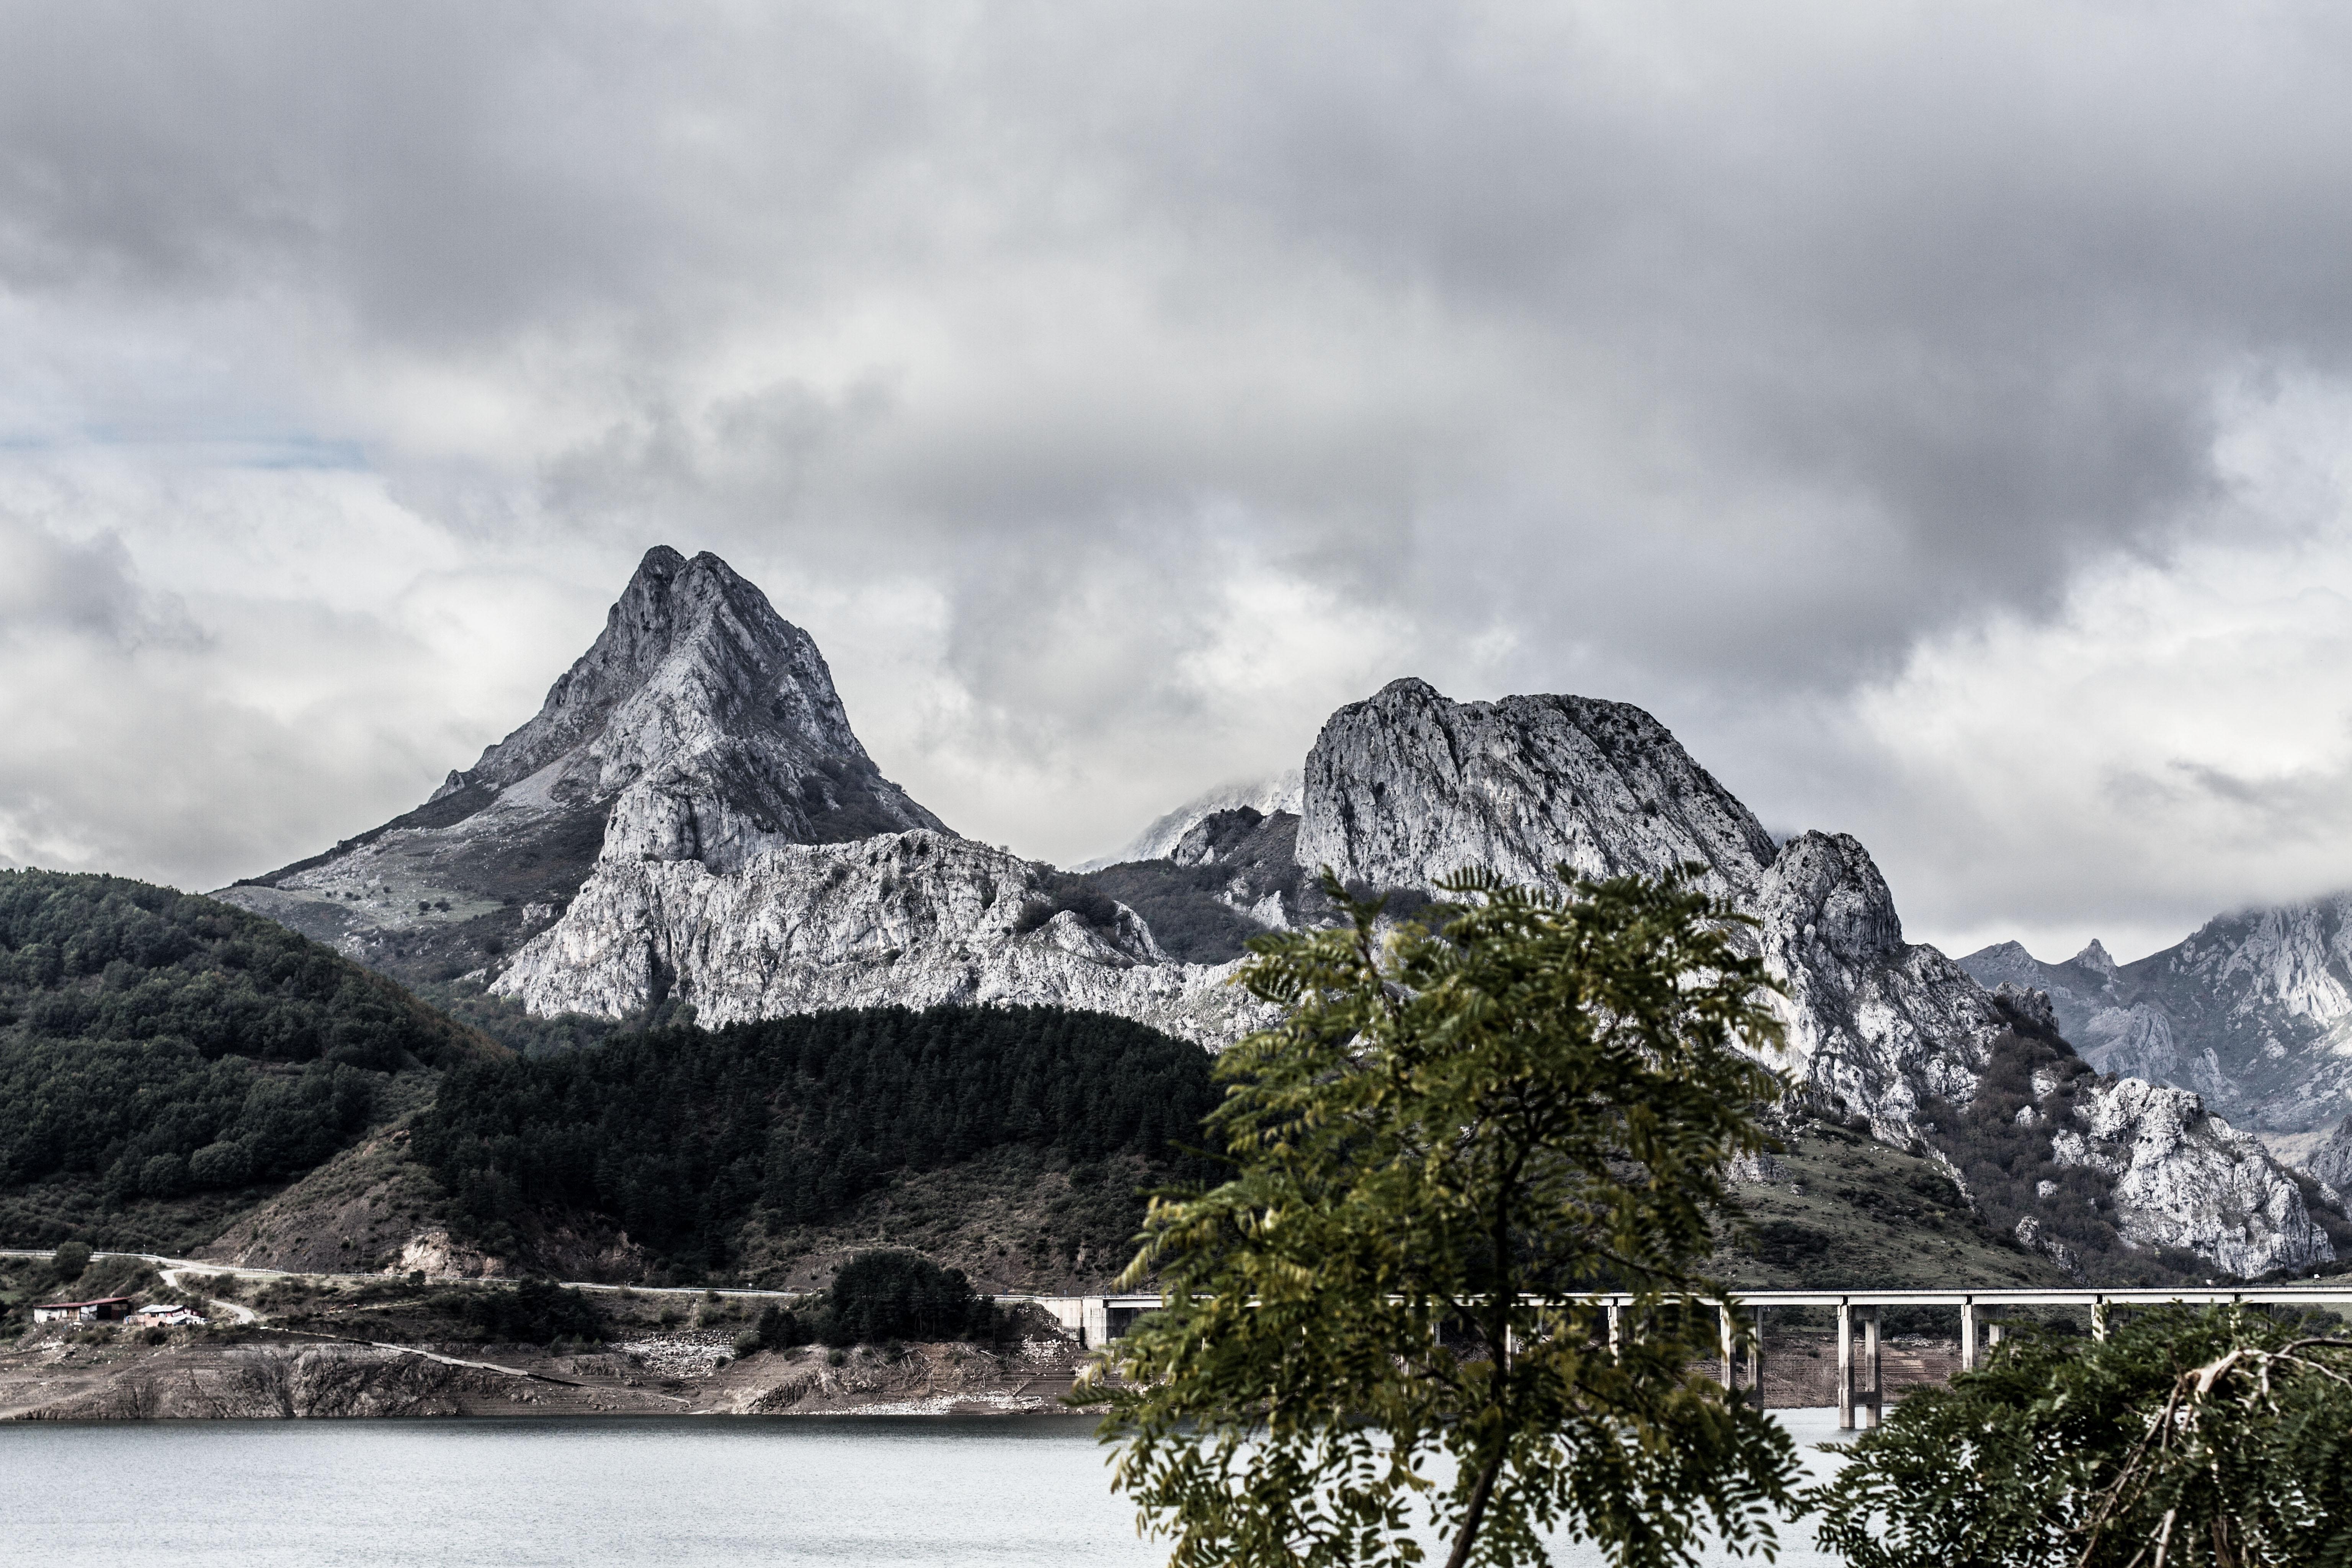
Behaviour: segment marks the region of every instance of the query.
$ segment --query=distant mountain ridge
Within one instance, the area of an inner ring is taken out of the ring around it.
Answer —
[[[1265,778],[1232,783],[1213,788],[1159,817],[1118,851],[1079,864],[1075,869],[1083,873],[1114,865],[1168,858],[1186,834],[1206,816],[1229,810],[1248,809],[1264,816],[1300,811],[1304,778],[1300,769],[1291,769]]]
[[[2195,1091],[2217,1110],[2259,1129],[2297,1132],[2325,1129],[2352,1110],[2352,893],[2297,904],[2217,916],[2178,945],[2119,967],[2096,941],[2063,963],[2044,963],[2014,941],[1988,947],[1962,959],[1963,966],[1987,984],[2031,984],[2049,991],[2062,1027],[2095,1067]]]

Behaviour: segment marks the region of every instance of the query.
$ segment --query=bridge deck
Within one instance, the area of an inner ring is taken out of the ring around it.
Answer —
[[[1986,1350],[2002,1337],[2001,1311],[2012,1308],[2067,1306],[2089,1308],[2093,1336],[2105,1339],[2111,1308],[2223,1304],[2323,1306],[2352,1315],[2352,1284],[2246,1284],[2153,1288],[1759,1290],[1735,1293],[1730,1309],[1718,1310],[1718,1370],[1725,1389],[1741,1388],[1740,1362],[1746,1360],[1746,1389],[1760,1405],[1764,1384],[1767,1312],[1777,1308],[1827,1308],[1835,1310],[1837,1329],[1837,1401],[1841,1430],[1854,1430],[1858,1410],[1864,1426],[1878,1426],[1886,1398],[1880,1326],[1883,1309],[1947,1307],[1958,1309],[1961,1369],[1977,1366],[1980,1337]],[[1123,1333],[1135,1318],[1163,1304],[1156,1293],[1077,1297],[998,1297],[999,1300],[1030,1300],[1051,1313],[1085,1345],[1099,1347]],[[1602,1292],[1560,1301],[1604,1309],[1612,1347],[1628,1329],[1622,1317],[1633,1300],[1630,1294]],[[1734,1313],[1753,1312],[1750,1331],[1739,1334]],[[1857,1325],[1863,1337],[1858,1354],[1854,1341]]]

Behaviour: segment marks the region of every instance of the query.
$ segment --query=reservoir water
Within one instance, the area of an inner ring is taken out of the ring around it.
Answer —
[[[1062,1567],[1162,1563],[1167,1547],[1137,1538],[1132,1507],[1112,1492],[1090,1420],[976,1418],[609,1420],[319,1421],[0,1425],[0,1537],[9,1561],[102,1568],[131,1563],[192,1568],[373,1568],[377,1565],[691,1565],[699,1568],[786,1564]],[[1817,1475],[1832,1463],[1814,1445],[1835,1438],[1832,1411],[1779,1411]],[[1784,1527],[1780,1564],[1832,1563],[1812,1550],[1809,1528]],[[1591,1548],[1561,1547],[1559,1563],[1601,1563]]]

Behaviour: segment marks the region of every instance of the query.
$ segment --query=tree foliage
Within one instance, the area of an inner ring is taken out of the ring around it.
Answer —
[[[1050,1008],[949,1007],[829,1013],[732,1026],[712,1032],[679,1027],[617,1037],[558,1058],[480,1063],[451,1073],[415,1128],[413,1147],[457,1196],[463,1219],[496,1247],[535,1215],[572,1210],[607,1215],[640,1244],[688,1268],[722,1268],[740,1227],[758,1216],[783,1226],[835,1218],[899,1172],[936,1170],[1005,1144],[1038,1145],[1078,1163],[1133,1152],[1175,1172],[1213,1100],[1203,1050],[1122,1018]]]
[[[965,1275],[903,1249],[862,1252],[842,1267],[827,1289],[816,1335],[826,1344],[844,1346],[902,1340],[945,1341],[991,1337],[996,1321],[992,1304],[974,1293]]]
[[[275,922],[209,899],[115,877],[0,870],[0,1023],[25,1039],[171,1042],[208,1061],[228,1056],[295,1064],[319,1060],[388,1071],[408,1065],[445,1066],[483,1053],[488,1042],[415,1000],[393,982]]]
[[[509,1289],[467,1293],[457,1307],[461,1318],[490,1342],[547,1345],[561,1338],[599,1342],[605,1338],[605,1323],[582,1291],[548,1281],[526,1279]]]
[[[1574,882],[1565,895],[1468,874],[1444,886],[1464,900],[1437,934],[1414,922],[1379,935],[1376,905],[1350,898],[1327,873],[1324,892],[1349,915],[1344,928],[1261,938],[1240,982],[1288,1017],[1226,1052],[1214,1069],[1228,1091],[1210,1123],[1239,1169],[1214,1190],[1155,1198],[1129,1282],[1158,1273],[1166,1305],[1111,1348],[1109,1380],[1085,1396],[1108,1407],[1103,1436],[1124,1445],[1116,1475],[1155,1528],[1174,1535],[1176,1564],[1414,1563],[1413,1519],[1425,1507],[1454,1542],[1454,1563],[1543,1561],[1546,1531],[1598,1540],[1622,1563],[1687,1561],[1703,1527],[1735,1543],[1769,1542],[1769,1510],[1790,1500],[1793,1450],[1777,1426],[1687,1368],[1711,1348],[1717,1287],[1697,1273],[1730,1201],[1727,1163],[1769,1146],[1755,1110],[1783,1087],[1748,1050],[1778,1042],[1761,964],[1733,946],[1729,909],[1673,879]],[[1630,1338],[1612,1356],[1598,1310],[1574,1298],[1602,1287],[1633,1294]]]
[[[305,1172],[333,1153],[371,1120],[384,1070],[455,1062],[497,1047],[407,996],[396,984],[273,922],[210,900],[118,878],[31,871],[0,871],[0,1189],[74,1174],[100,1177],[110,1202],[231,1188]]]
[[[1847,1468],[1811,1499],[1823,1514],[1820,1541],[1861,1568],[2344,1568],[2352,1563],[2352,1339],[2285,1321],[2235,1308],[2158,1310],[2126,1319],[2105,1342],[2027,1334],[2003,1342],[1988,1368],[1908,1395],[1881,1427],[1849,1446]]]
[[[271,1069],[235,1057],[207,1062],[179,1042],[0,1040],[0,1186],[12,1187],[66,1173],[98,1174],[114,1202],[136,1196],[173,1197],[202,1188],[233,1188],[306,1172],[332,1154],[373,1119],[380,1076],[325,1061],[293,1069]]]

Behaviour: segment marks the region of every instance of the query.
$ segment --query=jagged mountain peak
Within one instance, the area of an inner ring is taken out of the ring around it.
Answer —
[[[2101,941],[2095,936],[2070,962],[2103,975],[2114,976],[2118,967]]]
[[[713,552],[689,559],[669,546],[656,546],[645,555],[593,645],[551,688],[539,714],[484,752],[474,767],[452,777],[445,790],[477,784],[501,790],[594,742],[597,776],[591,782],[567,769],[562,781],[608,794],[684,746],[708,742],[713,732],[770,737],[855,764],[871,764],[849,724],[824,659],[810,635],[779,616],[763,593]]]
[[[644,555],[592,645],[551,686],[540,710],[411,813],[310,858],[223,892],[225,896],[410,979],[477,965],[545,923],[572,897],[600,857],[699,861],[717,869],[735,866],[767,843],[840,843],[908,830],[950,831],[880,773],[853,731],[824,657],[808,633],[782,619],[761,591],[717,555],[656,546]]]

